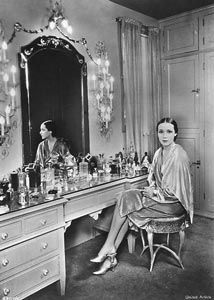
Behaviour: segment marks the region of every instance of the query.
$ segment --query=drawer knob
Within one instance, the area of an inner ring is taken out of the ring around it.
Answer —
[[[6,240],[8,236],[8,233],[2,233],[1,238],[3,239],[1,240]]]
[[[44,244],[43,242],[42,248],[45,249],[48,247],[48,243],[46,241]]]
[[[3,292],[6,297],[10,292],[10,289],[6,288],[5,289],[4,287]]]
[[[8,265],[9,264],[9,260],[7,259],[3,259],[2,262],[2,266],[4,266],[4,267]]]
[[[42,220],[41,223],[42,226],[45,226],[47,224],[47,220]]]
[[[43,275],[46,276],[48,275],[49,271],[48,269],[44,269],[43,271]]]

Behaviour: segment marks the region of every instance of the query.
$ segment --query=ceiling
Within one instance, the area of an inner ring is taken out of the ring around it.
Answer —
[[[214,4],[214,0],[109,0],[112,2],[116,3],[120,5],[136,11],[142,13],[146,15],[154,18],[158,20],[175,15],[181,13],[206,6],[209,5]]]

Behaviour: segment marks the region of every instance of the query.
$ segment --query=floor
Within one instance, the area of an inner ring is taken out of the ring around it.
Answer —
[[[193,225],[186,230],[186,237],[184,246],[182,250],[182,258],[185,269],[181,269],[173,258],[164,250],[158,254],[155,262],[153,271],[149,273],[149,253],[147,250],[141,258],[141,243],[139,238],[137,241],[136,250],[132,255],[128,252],[126,240],[121,246],[118,252],[118,257],[119,263],[114,272],[108,272],[102,276],[96,276],[91,273],[97,268],[97,264],[92,264],[89,259],[95,256],[105,239],[105,234],[100,235],[94,239],[75,247],[66,250],[66,271],[67,275],[66,294],[62,297],[57,294],[56,285],[55,283],[27,298],[29,300],[54,300],[59,299],[86,300],[148,300],[181,300],[204,299],[214,300],[214,240],[213,236],[214,220],[201,217],[195,217]],[[172,234],[172,247],[176,249],[178,242],[178,235]],[[69,243],[68,239],[65,243]]]

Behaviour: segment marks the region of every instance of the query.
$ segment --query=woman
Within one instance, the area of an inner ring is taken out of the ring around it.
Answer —
[[[56,137],[56,128],[55,123],[51,120],[47,120],[42,123],[40,127],[40,134],[43,140],[38,146],[35,160],[34,164],[35,166],[39,166],[45,169],[48,165],[48,163],[55,164],[59,162],[64,162],[65,158],[66,157],[71,156],[69,149],[66,143],[61,139]]]
[[[193,218],[193,196],[188,156],[182,147],[175,143],[178,131],[177,123],[172,118],[163,118],[157,125],[158,136],[161,147],[155,152],[148,180],[149,186],[139,190],[130,190],[123,192],[120,195],[116,204],[110,230],[108,236],[97,257],[91,259],[91,262],[99,263],[103,262],[99,270],[93,273],[97,275],[105,274],[108,270],[112,269],[117,265],[116,252],[128,229],[129,225],[144,228],[151,219],[159,217],[179,216],[185,212],[189,215],[191,222]]]

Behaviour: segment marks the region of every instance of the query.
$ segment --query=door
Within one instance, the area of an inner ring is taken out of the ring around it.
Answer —
[[[214,140],[214,52],[208,52],[203,54],[202,55],[202,64],[203,62],[202,68],[203,72],[202,73],[202,91],[204,95],[205,102],[203,114],[204,114],[204,153],[203,157],[204,161],[203,166],[204,166],[203,173],[203,179],[204,193],[202,199],[202,209],[211,213],[212,217],[214,212],[214,162],[213,158]]]
[[[200,145],[200,137],[201,133],[200,124],[200,112],[199,108],[200,102],[199,77],[199,62],[198,55],[193,55],[189,56],[183,57],[162,61],[162,115],[171,117],[177,121],[179,129],[177,142],[182,145],[188,154],[191,162],[191,169],[193,181],[195,210],[199,210],[201,205],[200,200],[200,195],[201,191],[200,186],[201,182],[200,177],[200,158],[201,154]]]

